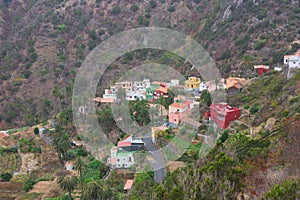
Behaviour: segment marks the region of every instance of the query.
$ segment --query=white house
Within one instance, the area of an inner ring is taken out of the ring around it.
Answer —
[[[117,96],[116,97],[116,93],[115,93],[110,89],[105,89],[105,93],[103,95],[103,99],[112,99],[116,100]]]
[[[134,81],[133,84],[133,91],[146,91],[146,88],[150,87],[150,81],[149,79],[145,79],[142,81]]]
[[[71,162],[66,162],[65,165],[65,169],[69,171],[69,170],[73,170],[73,163]]]
[[[126,95],[126,100],[131,101],[137,101],[135,100],[139,99],[141,100],[146,99],[146,97],[144,93],[141,93],[137,91],[133,91],[135,92],[127,92]]]
[[[290,56],[289,60],[288,61],[288,67],[291,68],[300,68],[300,56],[294,55],[296,56]]]
[[[116,158],[116,168],[129,168],[136,163],[134,161],[133,153],[124,151],[124,152],[122,151],[118,151]]]
[[[109,159],[107,160],[111,167],[111,168],[116,169],[125,168],[129,168],[136,163],[134,161],[133,153],[125,151],[119,151],[117,147],[113,147],[110,152],[111,154]]]
[[[202,92],[203,90],[207,90],[207,86],[206,86],[205,82],[202,81],[200,84],[199,88],[199,92]]]
[[[188,111],[188,105],[184,103],[174,102],[173,104],[169,105],[169,115],[172,113],[177,113],[175,112],[181,113],[186,111],[187,109]]]
[[[300,69],[300,53],[299,51],[294,55],[286,55],[284,56],[284,60],[283,62],[284,64],[287,68],[287,79],[289,79],[296,73],[297,69]]]

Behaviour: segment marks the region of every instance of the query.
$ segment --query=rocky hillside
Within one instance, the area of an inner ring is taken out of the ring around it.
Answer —
[[[274,0],[270,1],[254,0],[228,0],[224,1],[216,0],[212,1],[204,0],[185,1],[179,0],[140,0],[134,3],[130,1],[92,0],[35,0],[31,1],[17,0],[2,0],[0,4],[0,111],[1,129],[17,126],[34,124],[42,118],[46,118],[70,105],[70,96],[72,89],[72,81],[78,68],[92,49],[103,40],[122,31],[137,27],[156,26],[170,28],[191,36],[206,48],[209,53],[215,60],[223,75],[252,76],[252,64],[261,63],[276,65],[281,65],[282,56],[287,52],[295,50],[299,45],[293,43],[298,41],[299,37],[300,10],[298,1],[292,0]],[[150,58],[146,53],[146,56],[134,57],[131,62],[118,62],[118,69],[125,70]],[[182,65],[180,70],[184,72],[187,65]],[[161,56],[158,52],[154,57]]]

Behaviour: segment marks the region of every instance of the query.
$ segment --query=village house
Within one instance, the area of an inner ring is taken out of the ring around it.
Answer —
[[[188,109],[188,105],[184,103],[175,102],[173,103],[169,106],[169,114],[177,112],[181,113],[186,111]]]
[[[100,106],[102,104],[111,104],[115,102],[117,100],[114,98],[105,98],[97,97],[92,100],[97,104],[95,105]]]
[[[134,137],[130,136],[125,139],[121,141],[119,141],[117,145],[118,149],[124,150],[127,151],[138,151],[145,150],[145,144],[142,140],[137,138],[132,138]]]
[[[201,91],[207,90],[207,86],[206,86],[205,82],[202,81],[199,86],[199,93],[203,92]]]
[[[137,91],[133,91],[131,92],[127,92],[126,95],[126,100],[131,101],[136,101],[137,99],[141,100],[145,100],[146,98],[146,91],[145,93],[141,93]]]
[[[119,169],[123,168],[124,169],[129,168],[133,165],[135,164],[133,154],[132,152],[123,151],[112,149],[111,152],[111,156],[112,157],[108,158],[108,162],[110,165],[112,169]]]
[[[225,84],[226,90],[229,95],[235,95],[239,93],[243,87],[247,85],[249,82],[250,81],[243,78],[232,77],[228,77],[225,82]]]
[[[168,88],[166,87],[160,86],[160,87],[154,90],[154,99],[158,99],[161,95],[163,98],[167,98],[168,96]]]
[[[116,100],[117,98],[116,93],[115,93],[110,89],[105,89],[105,93],[103,95],[103,99],[112,99]]]
[[[115,84],[116,90],[117,91],[118,89],[122,89],[126,92],[134,91],[133,90],[133,84],[132,82],[124,81],[122,82],[118,82]]]
[[[240,110],[239,108],[231,107],[226,103],[220,103],[216,104],[212,104],[210,107],[210,119],[217,124],[218,127],[222,129],[225,129],[229,126],[231,121],[237,120],[240,116]]]
[[[300,50],[298,50],[296,54],[292,55],[285,55],[284,58],[284,63],[283,61],[285,68],[286,66],[287,74],[287,79],[289,79],[294,76],[294,75],[299,68],[300,70]]]
[[[183,114],[183,112],[187,111],[189,108],[188,104],[184,103],[175,102],[169,106],[169,126],[178,126],[181,121]]]
[[[110,151],[110,158],[107,159],[107,161],[113,169],[128,168],[135,164],[134,157],[133,155],[134,151],[140,151],[145,150],[145,144],[141,139],[133,138],[131,135],[123,140],[118,142],[117,146],[112,148]]]
[[[134,81],[133,84],[133,91],[139,91],[143,92],[141,91],[145,92],[146,90],[146,88],[150,87],[150,81],[149,79],[145,79],[142,81]]]
[[[270,67],[266,65],[254,65],[254,69],[255,69],[258,75],[262,75],[270,70]]]
[[[159,85],[155,85],[151,84],[150,86],[146,88],[146,99],[150,101],[152,101],[154,98],[154,91],[159,88]]]
[[[184,90],[186,91],[190,91],[188,92],[192,91],[199,90],[201,80],[200,82],[200,78],[193,77],[189,77],[188,80],[185,81]]]
[[[68,170],[73,170],[73,163],[71,162],[66,162],[65,165],[65,169]]]

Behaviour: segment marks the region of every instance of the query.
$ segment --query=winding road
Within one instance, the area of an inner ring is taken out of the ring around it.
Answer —
[[[154,161],[150,161],[150,163],[153,169],[154,173],[154,180],[159,183],[161,183],[164,179],[166,176],[166,168],[164,160],[164,157],[161,151],[157,149],[157,148],[153,143],[150,136],[146,138],[142,138],[143,142],[145,142],[147,150],[151,152],[154,158]]]

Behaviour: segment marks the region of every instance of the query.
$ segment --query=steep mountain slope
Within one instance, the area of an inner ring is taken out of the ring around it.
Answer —
[[[261,77],[254,79],[248,87],[238,96],[243,117],[238,120],[245,122],[246,127],[242,126],[238,123],[233,123],[228,130],[224,131],[218,142],[205,158],[200,158],[194,163],[188,165],[182,169],[178,169],[168,175],[162,184],[158,184],[150,186],[145,189],[143,185],[145,181],[136,183],[129,199],[149,198],[158,199],[250,199],[295,199],[299,198],[298,192],[300,185],[299,179],[300,173],[299,153],[300,103],[299,93],[300,79],[300,70],[291,80],[287,81],[284,75],[276,72],[267,74]],[[255,107],[259,108],[255,112],[251,109]]]
[[[70,0],[66,1],[58,0],[54,1],[46,0],[35,1],[5,0],[0,3],[0,42],[1,46],[0,55],[0,86],[0,114],[1,128],[16,126],[23,124],[33,124],[45,117],[58,111],[70,104],[69,99],[72,81],[78,68],[88,53],[103,40],[119,32],[136,27],[157,26],[171,28],[191,36],[204,46],[215,60],[222,73],[225,75],[252,76],[252,63],[281,64],[282,55],[287,52],[293,42],[299,39],[299,2],[290,0],[283,1],[279,0],[267,1],[240,0],[214,1],[203,0],[185,1],[178,0],[166,1],[147,1],[142,0],[135,3],[128,1]],[[118,64],[119,70],[126,70],[127,68],[142,62],[150,56],[143,57],[136,57],[130,62]],[[185,64],[182,68],[189,67]]]

